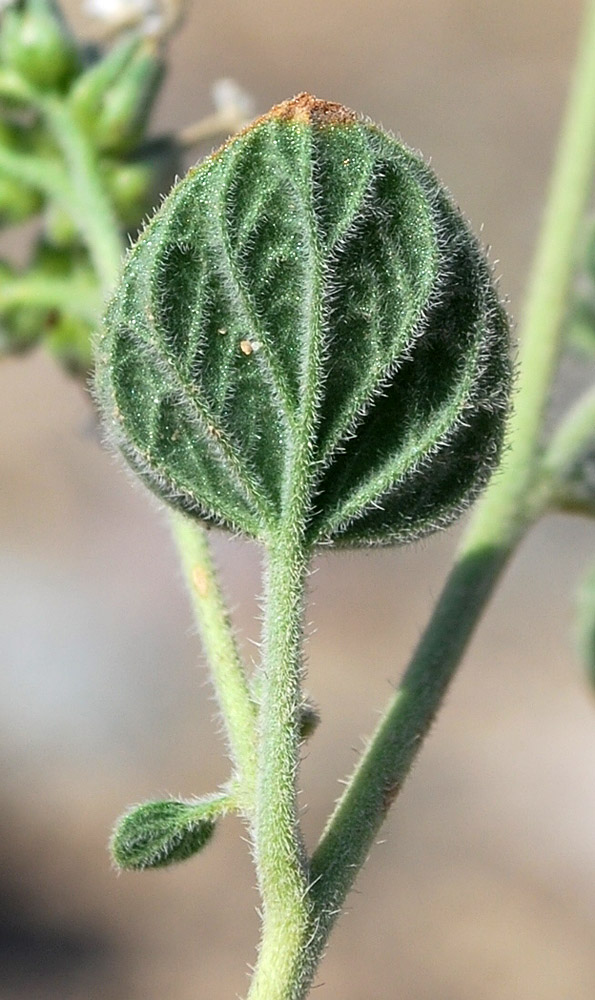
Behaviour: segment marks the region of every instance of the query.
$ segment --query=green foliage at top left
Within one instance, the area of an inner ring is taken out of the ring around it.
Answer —
[[[11,261],[0,259],[0,354],[19,353],[43,342],[70,371],[85,376],[91,367],[90,339],[101,311],[101,297],[91,263],[79,204],[71,197],[73,160],[84,161],[111,208],[124,240],[133,233],[180,169],[180,149],[175,137],[168,135],[147,139],[147,128],[164,67],[159,39],[144,37],[138,28],[130,28],[104,49],[79,43],[54,0],[17,0],[6,7],[0,20],[0,229],[36,220],[39,232],[25,266],[15,267]]]

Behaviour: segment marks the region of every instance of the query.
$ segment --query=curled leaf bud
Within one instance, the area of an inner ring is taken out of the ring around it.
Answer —
[[[302,95],[273,109],[188,173],[165,201],[132,249],[107,316],[98,354],[98,396],[121,449],[147,484],[168,502],[194,516],[267,541],[285,518],[298,519],[306,546],[404,543],[450,523],[477,496],[498,460],[510,386],[507,321],[492,282],[490,268],[460,212],[424,161],[392,136],[339,105]]]
[[[174,800],[165,800],[145,803],[134,807],[117,822],[110,844],[110,848],[115,863],[120,869],[135,870],[163,867],[186,859],[201,850],[212,837],[215,827],[213,812],[213,800],[205,800],[192,803]]]
[[[4,65],[18,71],[24,79],[39,89],[65,89],[79,68],[79,55],[75,41],[58,8],[52,0],[22,0],[8,7],[3,16],[0,32],[0,59]]]

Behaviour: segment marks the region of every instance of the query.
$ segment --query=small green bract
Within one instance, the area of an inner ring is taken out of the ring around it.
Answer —
[[[97,353],[97,394],[111,432],[131,465],[157,495],[189,515],[265,541],[285,518],[298,518],[306,546],[404,543],[452,522],[483,488],[499,458],[511,379],[507,324],[484,254],[448,194],[422,159],[393,137],[339,105],[301,95],[274,108],[188,173],[164,202],[131,251],[106,318]],[[301,510],[290,509],[296,480],[301,483]]]

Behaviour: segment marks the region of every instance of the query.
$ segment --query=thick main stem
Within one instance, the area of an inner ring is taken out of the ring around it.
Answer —
[[[254,828],[255,855],[263,906],[263,932],[257,968],[251,985],[250,1000],[291,1000],[294,996],[295,972],[308,935],[309,918],[308,865],[299,827],[296,786],[299,757],[299,721],[301,700],[302,648],[302,619],[307,558],[299,527],[288,518],[272,541],[268,551],[259,749],[256,818]]]
[[[310,313],[309,335],[302,361],[299,414],[292,427],[292,445],[287,456],[282,518],[269,539],[265,618],[256,819],[254,827],[255,855],[263,904],[263,929],[257,964],[248,1000],[299,1000],[303,996],[301,971],[313,934],[309,863],[302,839],[297,806],[297,776],[299,761],[303,629],[302,622],[306,574],[311,553],[305,544],[304,533],[312,497],[312,482],[315,471],[313,455],[322,372],[323,342],[321,254],[313,202],[306,206],[310,224],[310,253],[311,285],[306,300]],[[313,188],[313,151],[308,141],[304,147],[304,171]]]

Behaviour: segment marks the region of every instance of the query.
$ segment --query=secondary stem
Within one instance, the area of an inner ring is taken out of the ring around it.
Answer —
[[[487,494],[480,503],[434,613],[403,680],[328,825],[312,861],[313,895],[320,928],[304,959],[302,972],[305,989],[333,922],[369,850],[387,810],[399,790],[429,728],[476,625],[502,571],[521,538],[541,510],[539,454],[542,420],[557,362],[563,318],[572,273],[577,236],[591,187],[595,157],[595,3],[588,4],[571,93],[531,280],[522,328],[518,392],[510,432],[510,449]]]
[[[206,530],[186,517],[173,512],[170,519],[174,537],[186,579],[220,709],[224,720],[232,759],[238,774],[236,794],[243,812],[250,815],[254,809],[256,774],[256,712],[224,599],[219,584]]]

